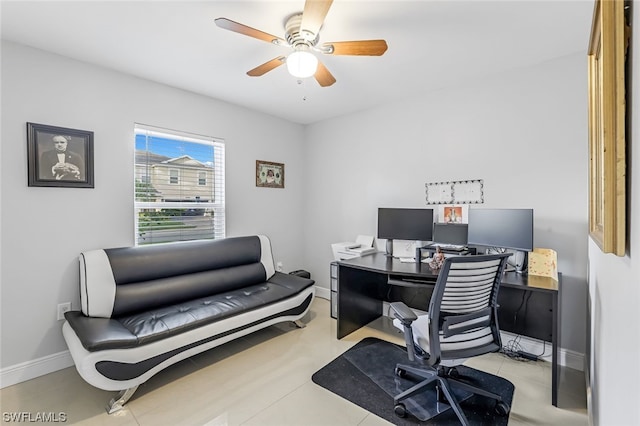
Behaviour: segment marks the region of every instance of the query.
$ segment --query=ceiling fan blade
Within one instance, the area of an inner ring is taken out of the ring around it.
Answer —
[[[280,56],[273,59],[247,72],[247,75],[254,77],[257,76],[261,76],[270,71],[285,63],[287,58],[284,56]]]
[[[333,76],[322,62],[318,62],[318,66],[314,77],[321,87],[326,87],[330,86],[336,82],[335,76]]]
[[[323,53],[335,55],[353,55],[376,56],[380,56],[384,54],[388,47],[385,40],[363,40],[361,41],[353,41],[331,42],[323,43],[320,49]]]
[[[308,32],[317,35],[332,4],[333,0],[306,0],[301,22],[300,27],[300,33]]]
[[[235,22],[226,18],[215,18],[215,22],[218,27],[252,37],[261,40],[271,43],[281,45],[288,45],[288,43],[283,39],[265,32],[261,31],[245,25]]]

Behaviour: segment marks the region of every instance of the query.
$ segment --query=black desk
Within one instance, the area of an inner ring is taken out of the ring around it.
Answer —
[[[370,255],[337,262],[338,267],[337,298],[337,338],[340,339],[381,316],[383,308],[383,301],[396,301],[400,300],[417,309],[427,310],[432,290],[437,278],[437,271],[432,271],[426,263],[403,263],[399,259],[388,257],[381,252]],[[499,323],[502,330],[552,342],[552,404],[557,407],[558,397],[559,373],[558,352],[560,337],[560,321],[561,273],[558,282],[549,277],[529,276],[509,272],[504,274],[498,299],[499,305]]]

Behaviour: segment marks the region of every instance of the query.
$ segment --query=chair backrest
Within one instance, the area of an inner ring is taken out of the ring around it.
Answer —
[[[490,255],[460,256],[446,258],[439,274],[429,306],[429,364],[438,364],[441,360],[465,358],[498,351],[501,345],[497,313],[497,296],[507,259],[512,253]]]

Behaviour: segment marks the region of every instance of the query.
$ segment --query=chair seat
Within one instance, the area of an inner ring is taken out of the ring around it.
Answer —
[[[463,334],[455,335],[447,338],[441,337],[441,365],[451,367],[463,364],[468,358],[447,357],[448,352],[459,350],[463,350],[467,348],[466,341],[470,339],[475,339],[480,338],[480,340],[474,340],[474,346],[484,343],[489,344],[493,342],[492,332],[490,327],[484,327],[475,329]],[[412,327],[415,344],[428,353],[429,351],[429,326],[428,328],[429,320],[428,315],[418,315],[417,320],[413,322]],[[393,325],[400,330],[404,332],[404,328],[399,319],[393,319]]]

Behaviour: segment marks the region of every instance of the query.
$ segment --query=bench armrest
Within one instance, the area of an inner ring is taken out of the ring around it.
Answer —
[[[83,346],[86,350],[91,352],[105,349],[133,347],[137,346],[138,342],[137,337],[124,327],[121,323],[116,320],[105,318],[87,317],[79,311],[70,311],[64,314],[67,321],[78,337]]]

